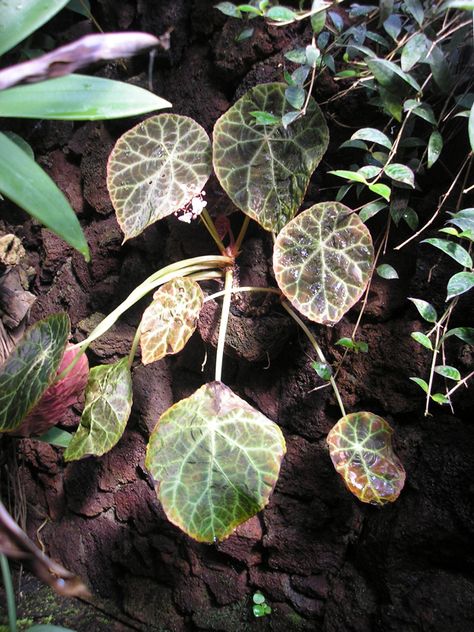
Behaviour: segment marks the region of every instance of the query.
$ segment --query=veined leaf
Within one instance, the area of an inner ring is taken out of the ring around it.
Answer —
[[[0,368],[0,432],[10,432],[16,430],[29,412],[38,402],[54,378],[63,355],[70,330],[70,323],[67,314],[60,313],[48,317],[34,324],[26,333]]]
[[[383,59],[366,58],[367,65],[377,81],[383,86],[394,88],[394,79],[398,77],[407,83],[417,92],[421,91],[421,88],[417,81],[410,75],[402,70],[393,62]]]
[[[64,454],[65,461],[77,460],[90,455],[100,456],[112,449],[122,436],[131,411],[132,401],[132,383],[130,370],[127,357],[113,364],[96,366],[90,370],[86,391],[84,408],[79,426]]]
[[[202,291],[198,283],[188,278],[177,278],[160,287],[153,297],[153,302],[144,312],[140,326],[141,332],[140,342],[142,350],[142,361],[145,365],[158,360],[169,354],[177,353],[183,348],[195,330],[204,299]]]
[[[157,484],[157,495],[169,520],[198,541],[211,543],[227,538],[237,526],[254,515],[266,505],[278,477],[281,461],[285,452],[285,442],[279,427],[235,394],[221,382],[211,382],[198,389],[194,394],[171,407],[161,416],[150,438],[145,462]]]
[[[418,62],[424,58],[429,49],[430,43],[429,41],[423,33],[417,33],[408,40],[402,51],[401,58],[401,67],[404,72],[410,71]]]
[[[376,143],[385,147],[388,149],[391,149],[393,144],[391,140],[382,132],[374,128],[362,128],[357,131],[351,136],[351,140],[357,140],[357,139]]]
[[[211,172],[211,154],[210,141],[204,129],[197,123],[188,117],[171,114],[162,114],[145,120],[121,136],[117,142],[109,158],[107,174],[107,184],[110,196],[116,212],[119,224],[125,234],[125,240],[137,236],[149,225],[175,212],[190,202],[193,197],[199,194],[207,181]]]
[[[403,107],[404,111],[409,111],[421,118],[425,120],[433,125],[436,125],[436,118],[432,109],[430,105],[426,103],[420,101],[416,99],[408,99],[404,102]],[[424,144],[423,139],[420,143]],[[406,138],[404,146],[406,146]]]
[[[431,133],[428,144],[428,154],[427,163],[428,169],[432,167],[439,157],[441,153],[443,146],[443,140],[442,136],[439,131],[435,130]]]
[[[259,84],[243,96],[216,122],[214,129],[213,159],[215,172],[222,186],[233,202],[246,214],[257,221],[264,229],[277,233],[294,215],[300,206],[311,175],[319,163],[328,145],[329,135],[327,126],[321,111],[315,101],[311,97],[306,115],[295,120],[286,129],[282,126],[263,127],[255,125],[251,111],[266,111],[278,117],[284,116],[286,107],[285,94],[286,85],[281,83]]]
[[[404,485],[406,475],[403,465],[395,454],[392,447],[392,437],[393,429],[384,419],[370,412],[359,412],[349,414],[341,418],[328,434],[327,441],[331,459],[336,470],[342,477],[349,490],[362,502],[380,505],[395,501],[398,497]]]
[[[0,116],[4,117],[73,120],[91,120],[114,119],[142,114],[172,106],[169,102],[140,87],[104,78],[75,74],[65,76],[36,83],[18,86],[0,91]]]
[[[474,327],[458,327],[450,330],[444,335],[442,341],[449,337],[454,335],[456,337],[467,344],[474,346]]]
[[[421,241],[421,243],[428,243],[436,247],[459,263],[459,264],[468,268],[473,268],[473,262],[471,256],[465,248],[458,244],[452,241],[436,238],[429,238]]]
[[[434,371],[444,377],[456,381],[460,381],[461,377],[459,370],[454,367],[447,365],[439,365],[434,367]]]
[[[447,288],[447,296],[446,300],[449,300],[454,297],[462,294],[468,291],[474,287],[474,272],[470,272],[464,271],[465,272],[460,272],[452,276],[449,280]]]
[[[400,277],[399,276],[396,270],[391,265],[387,264],[382,264],[376,268],[378,275],[385,279],[397,279]]]
[[[424,347],[431,351],[433,351],[433,347],[431,341],[428,336],[418,331],[416,331],[411,333],[411,337],[420,344]]]
[[[347,207],[337,202],[322,202],[301,213],[284,228],[277,237],[274,248],[273,264],[277,283],[284,294],[296,309],[311,320],[324,324],[335,323],[355,304],[362,294],[368,281],[373,261],[373,247],[370,233],[360,218]]]
[[[450,213],[451,217],[448,222],[453,224],[459,228],[463,231],[474,231],[474,208],[467,208],[459,211],[455,213]]]
[[[88,246],[76,215],[63,194],[50,178],[28,154],[4,134],[0,132],[0,192],[10,199],[84,255],[87,261],[90,257]]]
[[[437,314],[435,308],[428,302],[422,299],[407,297],[414,304],[422,318],[428,322],[433,323],[437,322]]]
[[[1,28],[0,55],[1,55],[23,40],[45,23],[63,8],[67,4],[69,0],[23,0],[19,2],[15,0],[6,0],[2,2],[1,11]]]
[[[400,163],[389,163],[384,169],[385,174],[392,179],[409,185],[414,188],[415,184],[414,179],[414,174],[412,170],[407,166]]]

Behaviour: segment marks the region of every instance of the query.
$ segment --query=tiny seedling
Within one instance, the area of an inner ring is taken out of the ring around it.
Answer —
[[[262,592],[257,590],[253,595],[252,599],[253,603],[252,610],[253,614],[256,618],[260,618],[267,615],[271,614],[272,610],[270,606],[266,603],[266,599]]]

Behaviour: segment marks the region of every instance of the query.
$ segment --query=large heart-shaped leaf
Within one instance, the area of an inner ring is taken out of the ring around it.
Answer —
[[[211,542],[228,537],[237,526],[258,512],[266,505],[278,477],[281,461],[285,451],[285,442],[279,427],[235,394],[224,384],[216,381],[204,385],[188,398],[180,401],[163,414],[151,436],[147,451],[146,464],[157,483],[157,493],[168,519],[198,541]]]
[[[119,138],[109,158],[108,164],[107,185],[119,224],[125,234],[126,239],[139,235],[148,225],[173,213],[180,209],[202,190],[211,172],[211,154],[210,141],[204,129],[197,123],[188,117],[171,114],[163,114],[149,118],[136,126]]]
[[[217,122],[214,129],[213,159],[215,172],[224,190],[238,207],[267,230],[277,233],[294,216],[302,201],[311,175],[319,163],[328,146],[329,134],[323,114],[314,100],[310,99],[306,115],[299,118],[285,129],[282,125],[258,125],[252,112],[263,111],[279,118],[283,116],[287,107],[285,96],[285,83],[260,84],[253,88],[235,103]]]
[[[154,300],[144,312],[140,326],[141,334],[142,363],[147,364],[158,360],[169,354],[175,354],[183,348],[195,330],[204,299],[202,291],[198,283],[191,279],[181,277],[164,284],[153,296]]]
[[[34,324],[27,332],[0,369],[0,432],[13,431],[19,427],[23,419],[38,402],[54,378],[65,349],[70,330],[70,323],[67,314],[59,313],[50,316]]]
[[[382,418],[370,412],[360,412],[349,414],[340,419],[328,434],[327,440],[331,458],[335,468],[342,477],[349,490],[363,502],[381,505],[397,499],[404,485],[406,475],[403,465],[393,451],[391,439],[393,431],[390,425]]]
[[[89,455],[100,456],[109,451],[118,442],[122,435],[131,412],[132,400],[132,386],[131,373],[128,364],[128,358],[124,358],[113,364],[96,366],[90,370],[85,397],[85,404],[80,424],[68,447],[64,453],[64,460],[69,461],[77,460]]]
[[[296,217],[279,234],[275,243],[273,264],[277,283],[284,294],[297,309],[309,319],[322,324],[335,324],[355,304],[362,294],[368,281],[373,263],[373,247],[370,233],[360,218],[347,207],[337,202],[324,202],[313,206]]]

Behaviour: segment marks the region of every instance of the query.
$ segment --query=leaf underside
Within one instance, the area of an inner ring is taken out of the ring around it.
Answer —
[[[131,411],[132,401],[132,383],[130,370],[128,366],[128,358],[124,358],[113,364],[96,366],[90,370],[85,396],[85,403],[79,426],[64,454],[65,461],[77,460],[90,455],[100,456],[112,449],[122,436]]]
[[[140,326],[141,336],[142,361],[145,365],[158,360],[169,354],[178,353],[185,345],[195,330],[204,299],[202,291],[198,283],[188,278],[176,278],[162,286],[153,296],[153,301],[144,312]]]
[[[285,442],[279,427],[235,394],[224,384],[216,381],[204,385],[188,398],[180,401],[163,414],[151,436],[147,451],[146,464],[157,484],[157,495],[169,520],[195,539],[202,542],[213,542],[227,538],[237,526],[254,515],[266,505],[278,477],[281,461],[285,451]]]
[[[406,475],[403,465],[393,451],[391,438],[393,431],[390,425],[382,418],[370,412],[359,412],[349,414],[340,419],[328,434],[327,441],[332,462],[336,470],[342,477],[349,490],[362,502],[380,505],[395,501],[398,497],[404,485]]]
[[[373,247],[370,233],[360,218],[347,207],[337,202],[324,202],[313,206],[297,216],[280,232],[275,243],[273,263],[277,283],[284,294],[296,309],[312,321],[324,324],[333,324],[338,322],[342,317],[360,298],[368,282],[373,263]]]
[[[253,88],[240,99],[216,122],[213,138],[213,160],[215,172],[222,186],[236,206],[267,230],[278,233],[295,214],[303,199],[311,175],[319,163],[328,146],[329,134],[323,114],[314,99],[310,99],[306,114],[284,129],[282,125],[256,125],[252,111],[265,111],[281,119],[287,107],[285,99],[285,83],[260,84]]]
[[[64,352],[70,330],[70,324],[68,316],[62,312],[50,316],[34,324],[23,337],[0,369],[0,432],[10,432],[18,428],[25,417],[38,402],[54,378]]]
[[[147,119],[130,130],[119,138],[109,158],[108,164],[107,185],[119,224],[125,234],[125,240],[137,236],[148,226],[154,222],[172,214],[186,205],[195,196],[200,193],[211,173],[211,152],[210,141],[204,129],[197,123],[188,117],[171,114],[162,114]]]

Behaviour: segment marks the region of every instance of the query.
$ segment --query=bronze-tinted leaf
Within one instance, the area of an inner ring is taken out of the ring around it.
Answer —
[[[204,299],[202,291],[198,283],[188,278],[177,278],[160,287],[153,297],[153,301],[143,314],[140,327],[141,335],[142,363],[147,364],[158,360],[169,354],[175,354],[183,348],[195,330]]]
[[[390,425],[382,418],[370,412],[359,412],[349,414],[340,419],[328,434],[327,441],[331,458],[335,468],[342,477],[349,490],[363,502],[381,505],[395,501],[398,497],[404,485],[406,475],[403,465],[393,451],[391,438],[393,431]]]

